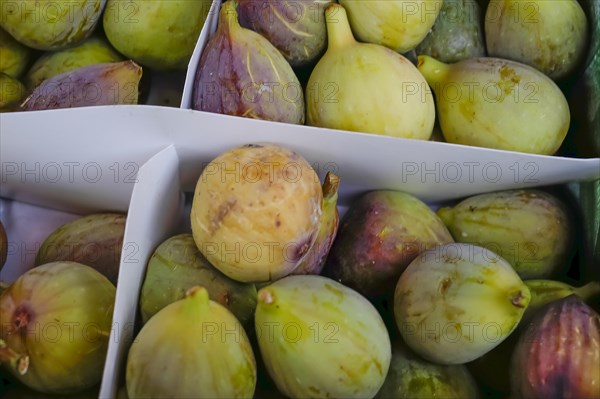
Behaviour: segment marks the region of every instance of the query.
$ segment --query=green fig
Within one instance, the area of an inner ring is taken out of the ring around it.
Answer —
[[[481,397],[476,381],[464,365],[438,365],[422,359],[411,351],[399,340],[393,344],[391,365],[385,381],[375,399],[402,399],[425,398],[461,399],[475,399]]]
[[[25,100],[20,109],[24,111],[30,111],[121,104],[137,104],[138,100],[139,84],[142,74],[142,68],[130,60],[117,63],[96,64],[87,66],[49,78],[33,90],[32,94]]]
[[[600,315],[587,305],[577,295],[571,295],[565,298],[547,305],[533,320],[520,337],[511,359],[511,398],[600,398]]]
[[[117,284],[126,220],[126,214],[110,213],[101,213],[83,216],[61,226],[55,230],[45,239],[36,255],[35,263],[37,266],[56,261],[72,261],[84,264],[95,269],[105,276],[115,285]]]
[[[600,282],[593,281],[579,287],[574,287],[568,284],[562,282],[550,280],[525,280],[524,282],[530,290],[531,294],[531,301],[523,316],[522,320],[526,322],[530,320],[538,311],[550,303],[572,295],[576,295],[586,302],[590,301],[593,297],[600,295]]]
[[[357,39],[363,42],[382,45],[401,53],[406,52],[416,47],[427,36],[435,22],[442,8],[443,0],[340,0],[339,3],[346,8],[352,30]],[[337,22],[338,14],[331,14],[332,22]]]
[[[88,65],[99,64],[123,61],[124,57],[114,50],[106,40],[98,37],[93,37],[88,39],[79,45],[71,48],[46,53],[36,60],[25,76],[24,81],[27,87],[31,89],[35,88],[45,80],[60,74],[74,70]]]
[[[31,51],[25,46],[17,41],[10,35],[7,32],[0,28],[0,73],[4,73],[9,76],[15,79],[19,79],[30,61],[31,55]]]
[[[64,395],[78,393],[94,386],[100,382],[105,361],[111,328],[116,289],[105,277],[90,267],[74,262],[54,262],[31,269],[22,275],[0,295],[0,339],[4,340],[7,347],[17,353],[29,355],[28,370],[23,374],[18,369],[8,368],[13,376],[25,385],[39,392]]]
[[[435,93],[440,123],[446,141],[452,143],[544,155],[553,155],[558,150],[565,138],[570,125],[570,110],[565,96],[556,84],[544,74],[529,66],[512,61],[494,58],[474,58],[452,64],[444,64],[429,56],[419,56],[418,67]]]
[[[562,0],[558,1],[536,0],[491,0],[487,8],[485,19],[485,32],[488,51],[491,56],[513,60],[532,66],[555,80],[564,78],[572,74],[585,56],[587,48],[588,25],[586,16],[581,6],[577,0]]]
[[[26,46],[40,50],[55,50],[76,45],[90,36],[94,30],[103,12],[107,0],[18,0],[14,1],[2,0],[0,4],[0,26],[18,41]]]
[[[9,112],[18,110],[19,105],[26,95],[26,89],[22,83],[6,74],[0,72],[0,112]]]
[[[477,195],[463,200],[452,208],[440,208],[437,213],[445,223],[457,242],[471,243],[487,247],[509,262],[522,279],[540,279],[554,277],[568,265],[574,242],[575,227],[570,213],[564,204],[556,197],[545,192],[533,189],[511,190]]]
[[[189,62],[210,8],[211,2],[202,0],[158,0],[133,2],[129,0],[108,0],[106,6],[103,19],[103,26],[106,36],[115,49],[137,63],[156,70],[182,70],[186,68]]]
[[[299,2],[292,0],[238,0],[239,4],[238,9],[241,26],[255,31],[263,36],[279,50],[292,67],[300,67],[308,65],[319,58],[327,47],[325,18],[324,9],[334,0],[312,0]]]
[[[406,138],[429,140],[432,134],[435,120],[435,108],[432,94],[423,77],[412,63],[405,57],[381,45],[361,43],[357,42],[353,37],[344,7],[339,4],[333,3],[326,8],[326,16],[328,35],[328,48],[311,73],[306,90],[307,124],[313,126]],[[384,0],[365,3],[395,3],[395,1]]]
[[[389,368],[391,357],[391,345],[389,336],[382,319],[370,302],[356,292],[328,278],[313,275],[286,277],[259,290],[255,324],[260,349],[267,370],[280,392],[291,398],[373,398],[383,384]]]
[[[340,225],[338,235],[330,252],[323,274],[354,289],[371,300],[387,299],[393,292],[399,277],[418,254],[435,246],[453,242],[452,236],[442,221],[427,205],[414,196],[399,191],[379,190],[367,193],[351,204]]]
[[[238,21],[237,2],[230,0],[224,3],[220,11],[217,30],[207,43],[199,62],[194,84],[192,109],[237,116],[296,124],[303,124],[305,120],[305,110],[303,90],[295,73],[280,51],[264,37],[254,31],[242,27]]]
[[[469,244],[453,243],[436,247],[420,254],[408,267],[398,280],[394,300],[394,311],[396,323],[404,340],[410,348],[425,359],[438,364],[463,364],[482,356],[503,342],[515,329],[530,301],[530,291],[514,271],[508,262],[485,248]]]
[[[129,350],[126,371],[126,382],[128,395],[130,399],[145,398],[207,398],[211,399],[252,398],[256,387],[256,364],[253,352],[244,329],[234,315],[224,307],[209,299],[208,291],[201,287],[192,287],[187,292],[185,298],[172,303],[158,312],[142,328]]]
[[[213,267],[204,257],[198,249],[191,234],[181,234],[170,238],[158,246],[150,258],[141,290],[140,301],[140,309],[143,322],[145,323],[160,310],[171,303],[183,298],[187,290],[195,286],[202,286],[208,291],[210,299],[222,305],[232,312],[243,325],[252,319],[256,305],[256,287],[252,284],[243,284],[229,278]]]
[[[421,55],[427,55],[446,63],[453,63],[472,58],[486,56],[486,50],[480,16],[480,8],[476,0],[444,0],[440,13],[431,31],[427,36],[416,48],[416,54]]]
[[[231,149],[219,155],[205,167],[197,182],[191,209],[191,225],[194,239],[200,251],[212,265],[229,277],[240,282],[265,282],[281,278],[291,273],[306,257],[317,238],[322,217],[323,193],[317,174],[305,158],[290,149],[273,143],[247,145]]]
[[[339,224],[339,212],[337,206],[339,182],[339,177],[328,171],[323,184],[323,214],[320,225],[317,239],[304,260],[300,264],[291,274],[320,274],[323,269],[328,255],[337,235]]]

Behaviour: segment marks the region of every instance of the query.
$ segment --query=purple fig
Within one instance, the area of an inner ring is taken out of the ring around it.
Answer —
[[[237,5],[233,0],[229,0],[223,4],[220,12],[217,31],[207,43],[200,60],[194,84],[192,109],[250,118],[297,124],[303,124],[305,119],[305,111],[303,90],[296,75],[281,53],[265,38],[254,31],[241,27],[238,20]]]
[[[313,62],[323,54],[327,46],[327,33],[324,10],[332,0],[305,0],[301,1],[287,0],[239,0],[239,14],[241,26],[259,33],[270,41],[284,56],[293,67],[299,67]]]
[[[124,62],[99,64],[84,67],[52,77],[41,83],[25,101],[21,106],[21,110],[28,111],[108,105],[125,104],[138,104],[138,97],[139,83],[142,76],[142,68],[132,61],[122,61]]]
[[[563,299],[551,303],[535,316],[531,323],[520,337],[512,357],[511,366],[511,389],[513,398],[600,398],[600,316],[580,298],[576,295],[571,295]]]
[[[337,238],[334,243],[324,270],[324,274],[356,290],[370,299],[382,298],[391,295],[401,274],[417,255],[434,246],[453,242],[452,236],[437,215],[425,204],[418,199],[408,194],[396,191],[373,191],[363,196],[349,208],[340,225]]]

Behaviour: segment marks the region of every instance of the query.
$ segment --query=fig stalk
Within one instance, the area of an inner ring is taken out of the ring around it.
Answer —
[[[27,373],[29,366],[29,356],[22,354],[16,352],[10,348],[8,346],[4,340],[0,338],[0,363],[8,363],[12,369],[16,370],[20,375],[24,375]]]

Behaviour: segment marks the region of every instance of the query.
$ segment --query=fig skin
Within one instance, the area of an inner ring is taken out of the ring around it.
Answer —
[[[555,80],[564,79],[573,73],[586,55],[588,40],[588,22],[584,11],[577,0],[564,0],[551,2],[544,0],[491,0],[487,8],[485,20],[485,29],[487,46],[490,56],[513,60],[532,66]]]
[[[88,215],[74,220],[61,226],[55,230],[45,239],[37,253],[35,261],[36,266],[57,261],[72,261],[90,266],[105,276],[116,286],[118,279],[120,262],[127,215],[116,213],[104,213]]]
[[[185,298],[170,304],[161,310],[142,327],[128,353],[126,372],[126,383],[129,398],[135,399],[144,397],[211,399],[252,398],[256,385],[256,361],[247,335],[236,317],[224,307],[209,299],[208,292],[202,287],[196,286],[187,291]]]
[[[399,277],[409,264],[422,252],[435,246],[454,242],[450,233],[440,219],[428,206],[418,199],[404,192],[383,190],[368,192],[351,205],[341,222],[337,235],[322,274],[352,288],[368,298],[374,300],[385,299],[392,294]]]
[[[8,251],[8,238],[2,222],[0,220],[0,269],[1,271],[7,259]]]
[[[117,63],[94,64],[61,74],[48,79],[33,90],[32,94],[28,96],[19,109],[23,111],[33,111],[66,108],[123,104],[137,104],[138,100],[139,83],[142,75],[142,68],[132,61],[125,61]]]
[[[23,0],[2,3],[2,14],[0,20],[0,26],[19,42],[31,48],[39,50],[55,50],[76,45],[90,36],[96,27],[103,12],[106,0]]]
[[[23,80],[26,86],[31,90],[38,86],[44,81],[52,77],[83,67],[90,65],[124,61],[124,57],[115,50],[106,40],[99,37],[92,37],[77,46],[57,51],[45,53],[39,58],[35,62],[28,71]]]
[[[26,97],[26,90],[24,85],[19,81],[4,73],[0,73],[0,113],[17,111],[21,102]]]
[[[31,58],[31,50],[17,41],[10,35],[0,27],[0,73],[4,73],[9,76],[15,79],[19,79],[27,66]]]
[[[600,398],[600,315],[587,305],[577,295],[571,295],[548,305],[532,321],[519,339],[511,360],[511,396],[517,399],[524,398]]]
[[[171,303],[184,298],[186,291],[194,286],[202,286],[208,291],[210,299],[220,304],[233,313],[240,322],[244,325],[253,319],[256,302],[257,289],[253,284],[243,284],[229,278],[212,266],[199,251],[191,234],[181,234],[170,238],[159,245],[149,260],[140,296],[140,309],[143,323],[145,323],[160,310]]]
[[[440,208],[437,213],[445,223],[457,242],[471,243],[486,247],[499,255],[510,263],[522,279],[545,279],[554,277],[568,266],[574,245],[575,227],[573,221],[573,217],[564,203],[555,196],[539,190],[531,189],[527,190],[510,190],[478,195],[467,198],[450,208]]]
[[[252,30],[262,35],[280,51],[292,67],[302,67],[313,62],[322,55],[327,46],[324,10],[333,0],[306,0],[298,2],[291,0],[239,0],[238,12],[241,26]]]
[[[241,282],[264,282],[279,279],[291,273],[307,255],[316,241],[322,216],[323,194],[318,176],[308,162],[299,154],[287,148],[274,144],[265,143],[248,145],[231,149],[221,154],[207,165],[198,180],[193,199],[191,213],[191,226],[196,245],[209,262],[228,277]]]
[[[29,270],[5,290],[0,297],[0,336],[13,351],[29,354],[29,368],[23,376],[9,369],[15,378],[30,388],[40,392],[60,395],[81,392],[99,383],[101,379],[111,328],[116,289],[108,279],[90,267],[73,262],[53,262]]]
[[[255,322],[255,328],[261,353],[267,370],[280,392],[291,398],[373,398],[383,384],[389,368],[391,357],[391,346],[389,334],[380,315],[370,302],[353,290],[325,277],[313,275],[287,276],[259,290]]]
[[[289,64],[278,49],[264,37],[254,31],[241,27],[238,20],[237,3],[233,0],[224,2],[220,11],[217,30],[207,43],[200,60],[194,82],[192,109],[196,110],[236,116],[295,124],[304,124],[305,118],[304,93],[297,77]]]

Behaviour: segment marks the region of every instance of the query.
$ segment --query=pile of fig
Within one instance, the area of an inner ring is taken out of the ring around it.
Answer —
[[[577,0],[565,0],[559,5],[543,0],[412,0],[349,0],[331,1],[227,0],[221,6],[216,31],[210,36],[197,65],[192,107],[197,110],[250,118],[420,140],[435,140],[434,126],[439,125],[444,140],[450,143],[545,155],[557,155],[571,126],[571,111],[567,100],[565,83],[579,72],[589,48],[588,18]]]
[[[330,172],[321,180],[306,158],[294,149],[272,143],[255,143],[232,148],[216,156],[200,171],[189,211],[189,227],[159,244],[149,259],[138,304],[142,322],[128,354],[124,389],[130,399],[150,397],[193,398],[412,398],[549,397],[600,398],[600,317],[595,309],[600,298],[600,281],[574,281],[568,274],[574,262],[576,217],[564,198],[548,189],[502,191],[465,198],[434,209],[411,194],[390,190],[369,191],[352,200],[342,217],[337,197],[345,182]]]
[[[107,105],[144,103],[148,99],[151,83],[150,77],[172,72],[185,72],[201,30],[208,15],[210,1],[160,0],[149,2],[132,2],[120,0],[95,0],[39,2],[22,0],[3,3],[0,12],[0,112],[27,111]],[[161,97],[161,104],[170,105]]]

